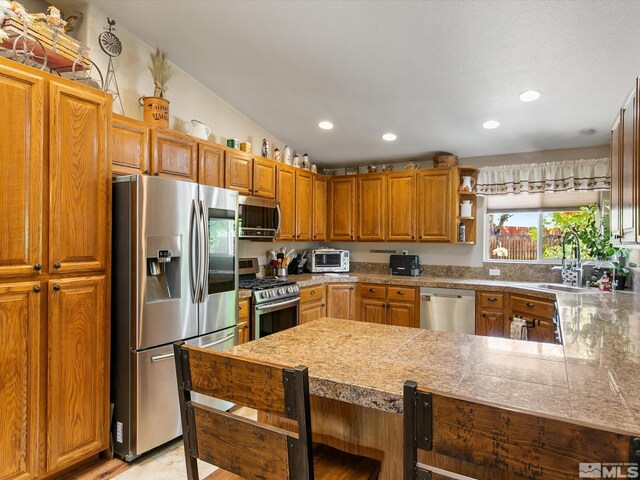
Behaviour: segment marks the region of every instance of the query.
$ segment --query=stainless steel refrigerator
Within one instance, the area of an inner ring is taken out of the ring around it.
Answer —
[[[111,396],[114,406],[112,426],[115,453],[129,461],[151,449],[181,435],[177,388],[172,343],[179,340],[204,347],[223,350],[237,343],[238,268],[237,245],[238,194],[234,191],[204,186],[188,182],[140,175],[113,178],[112,342],[112,369]],[[231,404],[218,400],[217,408],[228,408]]]

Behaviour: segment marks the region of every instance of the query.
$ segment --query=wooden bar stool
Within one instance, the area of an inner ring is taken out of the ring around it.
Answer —
[[[471,477],[480,480],[562,480],[579,478],[581,469],[584,473],[605,462],[640,463],[640,438],[623,435],[499,407],[472,402],[419,389],[414,381],[404,383],[404,443],[403,480],[447,479],[452,480]],[[423,458],[430,466],[418,462],[418,449],[422,450]]]
[[[227,472],[215,472],[210,478],[228,479],[285,480],[309,480],[318,479],[345,480],[374,480],[378,478],[381,463],[375,460],[350,454],[322,445],[312,446],[308,372],[307,367],[286,368],[282,366],[241,358],[223,353],[185,345],[180,341],[174,347],[188,480],[198,480],[197,459],[217,466]],[[264,412],[297,420],[298,434],[212,408],[191,400],[191,392],[229,401]]]

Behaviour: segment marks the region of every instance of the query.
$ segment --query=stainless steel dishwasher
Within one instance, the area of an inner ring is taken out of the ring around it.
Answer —
[[[435,288],[427,288],[423,287],[420,291],[421,296],[420,311],[420,327],[424,329],[455,332],[460,333],[475,334],[475,290],[466,290]]]

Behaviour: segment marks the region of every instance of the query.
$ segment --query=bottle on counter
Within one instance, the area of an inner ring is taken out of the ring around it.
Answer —
[[[462,221],[458,226],[458,241],[461,242],[465,242],[466,240],[466,227],[465,225]]]

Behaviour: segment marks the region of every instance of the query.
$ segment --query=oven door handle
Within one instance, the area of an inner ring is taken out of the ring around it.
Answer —
[[[299,304],[301,298],[297,297],[293,299],[275,303],[269,303],[261,305],[257,305],[256,304],[255,309],[260,311],[264,310],[268,310],[275,309],[281,307],[290,305]]]

